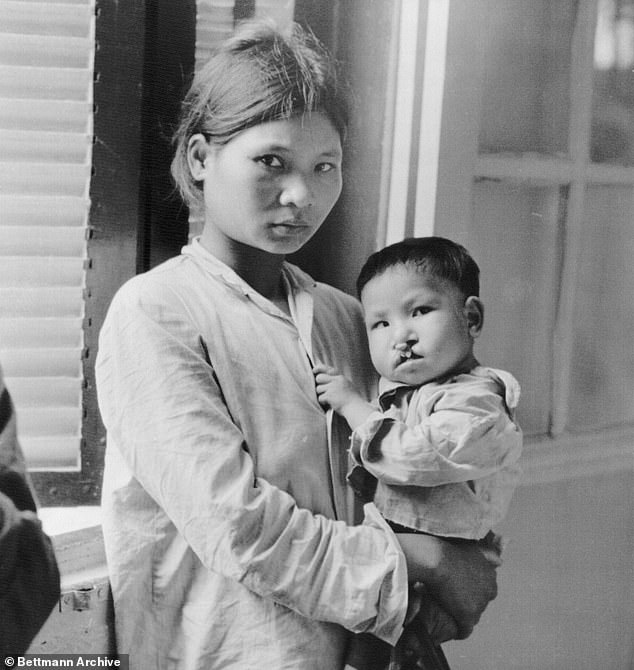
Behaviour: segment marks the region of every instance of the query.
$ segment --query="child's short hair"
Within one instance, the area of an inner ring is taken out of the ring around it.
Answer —
[[[281,33],[272,22],[252,21],[239,25],[234,34],[219,46],[207,62],[194,77],[191,87],[182,104],[180,122],[174,135],[175,154],[171,169],[174,181],[186,203],[191,206],[201,201],[201,186],[192,178],[187,161],[188,140],[196,133],[202,133],[210,141],[217,144],[226,144],[241,131],[264,122],[287,119],[299,114],[318,111],[325,113],[344,140],[348,117],[345,91],[338,78],[333,59],[314,35],[295,23],[288,32]]]
[[[432,237],[409,238],[388,246],[371,255],[361,269],[357,282],[357,291],[360,298],[364,286],[373,278],[381,274],[389,268],[400,265],[409,266],[438,280],[450,282],[460,290],[465,298],[479,295],[479,267],[464,247],[446,238],[431,236]]]

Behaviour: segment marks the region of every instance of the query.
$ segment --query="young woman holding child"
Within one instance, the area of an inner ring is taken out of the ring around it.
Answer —
[[[358,301],[331,287],[314,281],[284,258],[304,245],[319,228],[341,192],[342,141],[346,130],[346,109],[330,58],[316,40],[297,26],[286,36],[263,24],[239,28],[198,73],[183,105],[172,172],[188,206],[204,209],[204,231],[179,256],[126,283],[114,298],[101,334],[97,370],[99,404],[108,433],[103,497],[104,531],[114,597],[118,652],[130,655],[131,666],[140,669],[337,670],[343,667],[349,632],[369,632],[394,645],[406,617],[408,582],[422,581],[453,619],[456,637],[467,637],[496,591],[496,565],[477,549],[449,544],[432,536],[395,534],[370,504],[364,524],[353,527],[345,489],[348,427],[341,420],[330,435],[316,392],[312,370],[316,362],[342,370],[369,399],[376,388]]]

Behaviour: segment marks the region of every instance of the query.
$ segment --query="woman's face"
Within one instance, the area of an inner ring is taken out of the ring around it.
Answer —
[[[201,135],[190,139],[190,164],[194,178],[203,182],[205,210],[205,226],[201,241],[208,248],[217,250],[236,242],[276,255],[285,255],[297,251],[315,234],[340,195],[342,184],[341,170],[342,152],[339,134],[327,117],[318,112],[285,120],[267,122],[244,130],[225,145],[209,144]]]

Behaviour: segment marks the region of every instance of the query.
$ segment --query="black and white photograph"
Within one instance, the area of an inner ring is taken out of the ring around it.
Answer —
[[[0,667],[122,668],[128,670],[634,670],[634,0],[0,0]]]

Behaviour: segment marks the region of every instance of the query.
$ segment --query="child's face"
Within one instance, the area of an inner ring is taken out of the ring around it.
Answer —
[[[272,254],[285,255],[297,251],[315,234],[340,195],[342,185],[341,172],[342,151],[339,134],[327,117],[319,112],[284,120],[268,122],[246,129],[223,146],[212,145],[199,135],[197,148],[190,140],[190,166],[195,178],[204,182],[205,224],[203,243],[213,250],[234,241]],[[192,149],[198,152],[192,159]]]
[[[483,311],[479,299],[472,296],[465,300],[460,291],[449,283],[432,280],[426,274],[403,265],[389,268],[369,281],[362,290],[361,299],[364,309],[371,356],[376,370],[386,379],[415,386],[423,384],[450,373],[470,369],[475,363],[473,352],[473,339],[481,331]]]

